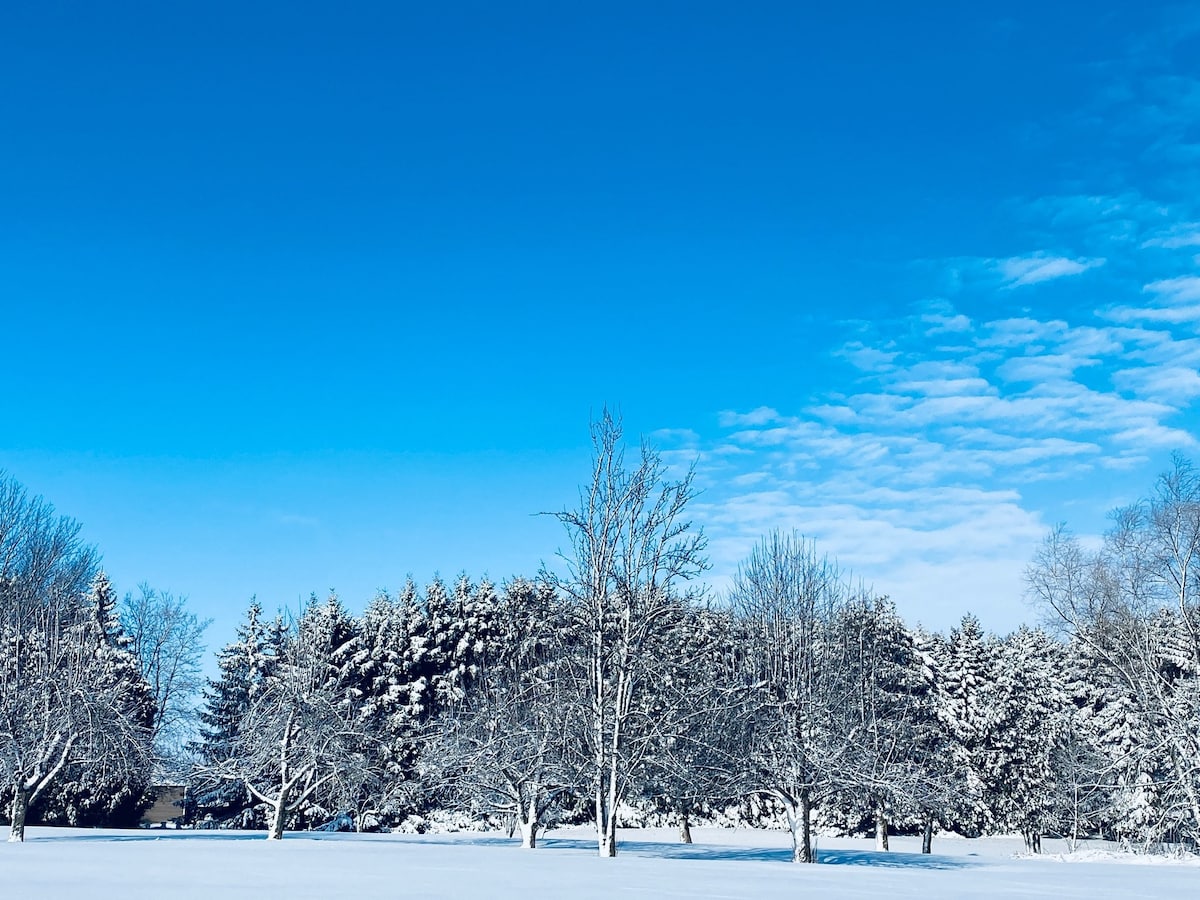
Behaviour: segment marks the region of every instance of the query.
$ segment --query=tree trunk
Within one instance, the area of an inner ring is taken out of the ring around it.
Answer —
[[[679,809],[680,842],[684,844],[692,844],[693,842],[691,833],[688,807],[685,802]]]
[[[22,787],[18,786],[14,789],[14,793],[10,807],[10,832],[8,842],[24,842],[25,826],[29,803],[29,792]]]
[[[815,862],[811,841],[811,803],[808,790],[801,791],[799,797],[795,802],[786,804],[787,815],[793,843],[793,856],[792,861],[796,863],[811,863]]]
[[[886,815],[882,808],[877,808],[875,817],[876,851],[889,851],[888,836],[888,824]]]
[[[275,803],[270,829],[267,836],[268,840],[282,840],[287,809],[290,796],[290,785],[296,782],[290,781],[290,751],[293,741],[298,712],[294,699],[289,710],[287,722],[280,743],[279,770],[279,795]]]
[[[931,854],[934,822],[932,814],[926,814],[922,839],[922,847],[921,852],[924,854]]]
[[[619,799],[618,794],[619,773],[618,768],[618,753],[620,729],[614,724],[613,736],[609,750],[610,755],[603,773],[601,789],[598,799],[598,818],[603,818],[602,827],[599,834],[599,856],[604,857],[617,857],[616,813]]]
[[[532,797],[528,802],[528,807],[522,810],[518,804],[518,814],[519,824],[522,836],[522,848],[535,850],[540,823],[539,819],[537,801],[538,791],[536,787],[532,791]]]
[[[607,815],[605,825],[605,831],[600,835],[599,846],[599,855],[602,857],[617,857],[617,849],[616,820],[614,811],[610,810]]]
[[[525,849],[535,849],[537,840],[538,825],[536,821],[528,821],[522,818],[519,823],[522,839],[521,847]]]
[[[1040,854],[1041,850],[1041,839],[1040,832],[1032,830],[1023,831],[1024,842],[1028,851],[1034,854]]]
[[[602,778],[597,791],[596,804],[596,825],[599,856],[604,857],[612,857],[616,855],[616,848],[614,830],[612,824],[612,814],[606,809],[606,800],[603,780]]]
[[[287,797],[281,794],[278,801],[274,806],[270,828],[268,834],[268,840],[282,840],[287,810]]]

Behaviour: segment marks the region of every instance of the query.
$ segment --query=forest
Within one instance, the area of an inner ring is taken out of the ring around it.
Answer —
[[[296,615],[275,614],[251,601],[233,642],[217,651],[216,677],[202,678],[205,626],[181,599],[147,586],[120,599],[78,524],[10,477],[0,476],[0,806],[12,840],[23,840],[26,823],[135,825],[159,784],[186,785],[185,826],[258,829],[279,840],[286,829],[383,830],[505,828],[529,848],[554,824],[594,822],[598,854],[616,856],[621,828],[672,822],[686,842],[693,823],[782,825],[790,831],[795,862],[814,862],[815,833],[872,834],[883,850],[892,834],[920,834],[927,854],[937,834],[1022,834],[1031,853],[1046,835],[1077,841],[1098,835],[1144,853],[1200,844],[1200,474],[1181,456],[1140,501],[1114,512],[1102,543],[1084,542],[1059,526],[1032,552],[1025,585],[1038,626],[992,636],[971,613],[971,585],[962,585],[962,623],[943,634],[908,626],[883,592],[857,581],[801,533],[781,529],[761,537],[719,595],[705,588],[706,538],[688,517],[695,491],[692,472],[676,473],[647,445],[625,446],[619,421],[605,413],[592,425],[593,464],[575,503],[553,514],[564,527],[560,566],[497,583],[461,576],[378,595],[356,616],[334,595],[315,597]]]

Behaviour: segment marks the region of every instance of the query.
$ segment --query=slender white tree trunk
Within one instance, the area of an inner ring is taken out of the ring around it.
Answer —
[[[617,844],[615,832],[615,826],[610,825],[609,829],[602,837],[600,841],[599,855],[603,857],[613,857],[617,856]]]
[[[921,853],[931,855],[934,823],[932,814],[926,814],[922,839],[922,848]]]
[[[615,857],[617,853],[616,820],[617,788],[617,761],[614,755],[602,779],[603,807],[604,813],[601,831],[599,835],[598,849],[600,857]]]
[[[21,784],[14,788],[14,792],[10,807],[10,830],[8,842],[24,842],[25,826],[29,803],[29,792]]]
[[[602,771],[601,785],[604,796],[604,818],[603,829],[599,836],[599,856],[604,857],[615,857],[617,853],[616,812],[619,799],[619,755],[622,737],[621,726],[621,711],[618,707],[613,713],[612,736],[609,743],[606,764]],[[623,671],[619,677],[615,696],[619,706],[623,694],[625,674]]]
[[[882,808],[877,808],[875,819],[876,847],[876,851],[889,851],[888,836],[888,824],[886,815]]]

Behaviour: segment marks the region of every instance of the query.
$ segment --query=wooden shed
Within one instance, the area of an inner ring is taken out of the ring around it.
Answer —
[[[186,787],[181,785],[158,785],[151,788],[154,796],[154,802],[144,813],[140,823],[144,827],[165,826],[172,823],[179,824],[182,820],[185,813],[184,806]]]

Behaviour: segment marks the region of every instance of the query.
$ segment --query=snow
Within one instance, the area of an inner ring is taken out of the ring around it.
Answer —
[[[933,856],[921,856],[917,839],[894,838],[891,853],[875,852],[869,839],[821,839],[818,844],[819,866],[789,863],[789,838],[783,831],[694,828],[695,845],[679,845],[668,829],[625,830],[618,859],[598,859],[590,828],[549,830],[539,851],[520,850],[517,841],[498,834],[384,835],[289,833],[283,842],[267,842],[261,832],[57,829],[33,827],[24,844],[0,844],[0,880],[8,897],[45,898],[86,894],[94,898],[260,898],[279,895],[285,885],[289,900],[327,900],[331,897],[513,898],[554,897],[750,898],[784,896],[928,898],[949,897],[1093,898],[1101,896],[1195,897],[1198,872],[1193,864],[1125,865],[1125,858],[1103,851],[1084,851],[1065,858],[1060,842],[1051,842],[1045,859],[1019,856],[1020,839],[941,840]]]

